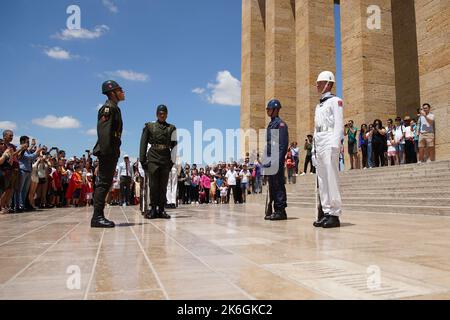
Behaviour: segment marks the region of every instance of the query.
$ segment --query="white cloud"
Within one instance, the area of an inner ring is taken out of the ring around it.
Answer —
[[[87,130],[85,133],[90,136],[97,136],[97,130],[96,128],[92,128],[92,129]]]
[[[112,0],[102,0],[103,5],[111,12],[114,13],[118,13],[118,8]]]
[[[7,121],[0,121],[0,130],[16,130],[17,128],[17,124],[15,122]]]
[[[81,125],[79,121],[71,116],[55,117],[57,116],[52,115],[48,115],[44,118],[32,119],[32,123],[46,128],[57,129],[68,129],[79,128]]]
[[[206,89],[202,88],[196,88],[192,90],[192,92],[197,94],[202,95],[204,92],[205,94]]]
[[[109,32],[109,27],[105,25],[100,25],[102,26],[96,26],[93,30],[83,29],[84,28],[71,30],[69,29],[65,29],[58,33],[52,36],[55,38],[62,40],[86,39],[90,39],[89,40],[98,38],[105,34],[108,30]]]
[[[130,70],[116,70],[118,71],[113,71],[105,72],[105,74],[109,77],[116,78],[120,78],[131,81],[135,81],[144,82],[148,81],[149,77],[147,74],[137,72]]]
[[[230,106],[239,106],[241,102],[241,83],[238,79],[234,78],[230,72],[225,70],[217,73],[216,83],[208,83],[207,87],[208,91],[203,88],[196,88],[191,92],[201,95],[205,94],[209,103],[214,104]]]
[[[48,48],[44,49],[44,52],[48,57],[59,60],[70,60],[76,57],[77,56],[72,55],[70,52],[59,47],[55,47],[51,48]]]

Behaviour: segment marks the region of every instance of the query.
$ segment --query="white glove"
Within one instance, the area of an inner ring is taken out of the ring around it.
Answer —
[[[312,165],[315,167],[317,167],[317,162],[316,155],[314,154],[312,154],[312,159],[311,157],[312,161]]]

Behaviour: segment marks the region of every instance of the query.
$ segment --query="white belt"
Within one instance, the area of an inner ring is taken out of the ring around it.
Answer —
[[[317,133],[324,132],[333,132],[334,130],[334,128],[333,127],[329,127],[325,125],[323,126],[316,127],[316,131]]]

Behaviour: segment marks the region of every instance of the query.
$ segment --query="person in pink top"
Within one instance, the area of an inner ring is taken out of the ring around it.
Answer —
[[[205,198],[205,203],[209,203],[209,197],[211,185],[211,179],[208,172],[206,174],[201,168],[200,173],[200,188],[205,192],[206,200]]]

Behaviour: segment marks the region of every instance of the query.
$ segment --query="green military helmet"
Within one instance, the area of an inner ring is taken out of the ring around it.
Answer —
[[[102,92],[105,96],[108,93],[120,88],[121,88],[119,84],[116,82],[112,80],[107,80],[109,81],[105,81],[102,86]]]
[[[157,108],[157,113],[163,112],[168,113],[168,109],[166,105],[159,105]]]

